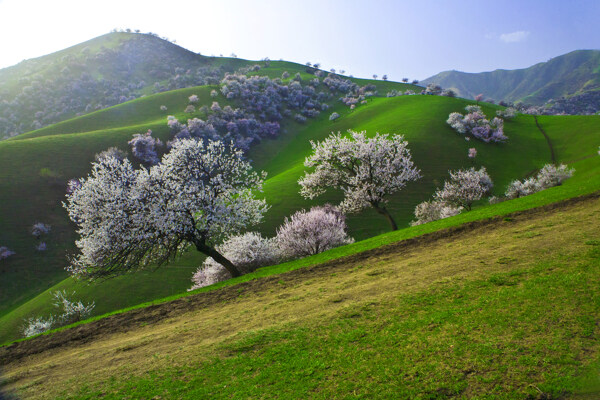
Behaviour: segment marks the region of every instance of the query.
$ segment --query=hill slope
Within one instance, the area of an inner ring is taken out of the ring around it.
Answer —
[[[6,101],[0,102],[0,138],[12,136],[82,114],[124,102],[153,92],[220,82],[224,74],[251,63],[245,60],[201,56],[151,34],[125,33],[121,32],[104,35],[64,50],[41,57],[24,61],[14,66],[0,70],[0,97]]]
[[[0,191],[5,208],[0,211],[0,221],[10,228],[0,233],[0,241],[17,251],[17,255],[0,265],[0,269],[4,275],[1,306],[5,315],[0,319],[0,342],[14,338],[24,317],[52,312],[49,290],[75,289],[85,301],[96,301],[98,314],[184,291],[190,284],[190,276],[203,258],[194,251],[175,263],[157,271],[125,276],[99,285],[77,283],[70,279],[60,282],[64,277],[65,251],[73,248],[74,234],[60,205],[64,195],[64,184],[69,178],[87,175],[94,153],[114,145],[124,148],[131,134],[151,129],[164,140],[169,137],[164,114],[159,109],[160,104],[168,105],[169,112],[182,109],[190,94],[196,94],[204,101],[212,101],[209,94],[213,87],[199,87],[157,94],[20,136],[0,144],[0,183],[6,190]],[[520,116],[506,123],[506,131],[510,139],[508,143],[500,145],[466,142],[446,125],[445,120],[450,112],[461,111],[468,102],[461,99],[432,96],[405,96],[394,98],[377,98],[351,112],[344,106],[336,105],[332,111],[337,111],[343,116],[333,124],[324,114],[309,124],[303,125],[289,121],[282,135],[274,140],[266,140],[251,150],[250,156],[256,168],[266,170],[269,174],[265,186],[265,197],[272,208],[259,228],[264,234],[272,235],[285,216],[314,204],[337,201],[340,194],[332,193],[312,202],[301,199],[296,182],[303,172],[303,159],[310,151],[309,140],[321,140],[331,132],[349,129],[399,133],[405,134],[417,165],[423,170],[424,178],[408,187],[392,200],[390,208],[401,226],[410,222],[416,204],[430,197],[434,190],[447,176],[447,170],[472,166],[467,154],[468,147],[476,147],[479,151],[475,164],[487,166],[496,185],[496,193],[502,193],[510,180],[528,175],[551,159],[548,144],[538,129],[532,116]],[[570,139],[560,142],[566,152],[583,157],[595,153],[593,145],[600,132],[599,120],[588,117],[575,117],[582,129],[573,129],[572,117],[548,117],[547,121],[562,121],[548,130],[550,136],[560,136],[566,128]],[[368,211],[349,218],[350,233],[358,240],[388,231],[387,223],[374,212]],[[31,250],[35,244],[28,231],[35,220],[51,223],[53,228],[48,251],[42,254]],[[294,65],[279,66],[273,62],[271,67],[261,70],[281,76],[281,68],[291,69]],[[379,81],[380,91],[398,84]],[[571,147],[570,143],[586,144],[586,151]],[[491,115],[496,108],[485,105],[486,112]],[[118,298],[107,294],[116,292],[123,294]],[[186,116],[181,112],[176,114],[181,120]],[[559,160],[573,161],[567,157]]]
[[[185,298],[173,302],[134,311],[0,349],[0,359],[5,367],[5,388],[27,398],[91,398],[95,397],[228,398],[335,398],[445,397],[544,398],[562,397],[581,388],[581,378],[598,360],[600,344],[596,317],[600,313],[597,289],[600,269],[598,225],[600,216],[598,199],[594,197],[468,226],[332,262]]]
[[[445,71],[424,80],[420,83],[426,85],[431,83],[440,85],[445,88],[455,90],[460,97],[471,98],[481,93],[487,98],[514,102],[519,101],[535,105],[542,105],[548,100],[600,89],[600,50],[577,50],[527,68],[514,70],[497,70],[489,72],[475,73],[466,73],[458,71]]]

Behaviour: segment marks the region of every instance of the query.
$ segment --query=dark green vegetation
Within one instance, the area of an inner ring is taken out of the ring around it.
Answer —
[[[460,97],[471,98],[481,93],[487,98],[491,98],[497,101],[502,100],[515,102],[522,101],[529,104],[542,105],[548,100],[600,89],[600,50],[578,50],[523,69],[513,70],[497,70],[489,72],[475,73],[467,73],[456,71],[444,71],[421,82],[425,85],[432,83],[440,85],[445,88],[455,90]]]
[[[254,281],[150,308],[129,318],[111,318],[53,335],[67,339],[60,347],[6,363],[4,388],[28,398],[295,398],[492,398],[496,399],[537,398],[563,398],[571,394],[596,390],[594,377],[600,346],[598,333],[600,257],[597,225],[600,221],[598,196],[587,199],[476,225],[461,230],[376,250],[359,256]],[[42,350],[45,342],[34,339],[23,345]],[[0,360],[10,360],[10,349],[0,349]]]

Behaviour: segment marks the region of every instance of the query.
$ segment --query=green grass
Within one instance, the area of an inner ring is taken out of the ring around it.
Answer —
[[[75,237],[60,203],[64,194],[64,183],[72,177],[85,176],[95,153],[113,145],[124,148],[132,134],[151,129],[162,139],[169,138],[165,115],[174,114],[182,121],[187,117],[181,112],[189,95],[196,94],[208,102],[211,87],[198,87],[153,95],[46,128],[0,143],[0,203],[7,205],[0,210],[0,223],[10,229],[0,231],[0,243],[14,249],[18,254],[0,266],[3,279],[0,297],[0,343],[14,338],[24,317],[52,312],[49,291],[59,289],[75,290],[86,301],[96,301],[98,314],[183,292],[189,286],[191,273],[203,259],[197,252],[190,252],[172,267],[159,272],[128,275],[99,285],[89,285],[64,279],[65,251],[71,250]],[[298,192],[297,179],[304,173],[303,160],[311,151],[309,140],[321,140],[333,131],[366,130],[370,133],[402,133],[408,141],[416,164],[423,170],[423,179],[410,185],[398,195],[392,197],[390,207],[400,226],[406,226],[411,219],[415,205],[428,198],[447,176],[447,170],[473,166],[467,156],[468,147],[476,147],[479,153],[474,166],[486,165],[494,181],[496,193],[502,193],[510,180],[528,175],[549,161],[549,148],[531,116],[520,116],[506,123],[506,132],[510,139],[506,144],[497,145],[465,140],[445,124],[449,112],[463,110],[468,101],[434,96],[406,96],[395,98],[376,98],[352,112],[338,104],[333,108],[343,116],[333,124],[328,119],[329,111],[305,125],[288,122],[280,139],[264,141],[252,150],[250,156],[256,168],[269,172],[264,194],[271,208],[259,230],[271,236],[285,216],[312,205],[339,201],[340,193],[331,193],[311,202],[303,199]],[[539,121],[559,148],[575,153],[569,146],[581,140],[593,142],[587,138],[599,130],[598,117],[582,117],[582,129],[573,131],[574,139],[561,143],[557,138],[566,124],[552,123],[566,117],[548,117]],[[370,209],[348,218],[351,235],[360,240],[389,232],[386,221]],[[32,251],[35,243],[27,230],[37,220],[54,225],[48,241],[49,250],[43,254]],[[459,216],[455,221],[506,212],[511,208],[503,204]],[[348,248],[350,252],[402,238],[393,234],[371,242],[360,242]],[[106,294],[114,292],[113,287],[122,294],[117,301]],[[492,115],[497,107],[484,104],[485,113]],[[520,204],[538,205],[538,200],[524,199]],[[587,186],[588,192],[600,188],[597,181]],[[284,69],[272,61],[272,66],[262,71]],[[397,83],[378,81],[377,85],[398,85]],[[164,104],[169,110],[163,114],[158,108]],[[557,150],[559,158],[563,160],[561,150]],[[50,170],[50,178],[42,169]],[[310,259],[299,263],[315,262]]]
[[[600,258],[597,225],[600,215],[597,199],[555,211],[495,224],[408,249],[393,249],[374,257],[355,260],[301,274],[281,276],[251,290],[238,290],[238,296],[164,319],[130,326],[127,332],[104,334],[98,325],[98,338],[35,355],[6,366],[6,388],[24,397],[78,398],[318,398],[483,398],[496,399],[535,398],[542,392],[548,398],[560,398],[578,392],[597,393],[597,370],[600,342],[598,334]]]

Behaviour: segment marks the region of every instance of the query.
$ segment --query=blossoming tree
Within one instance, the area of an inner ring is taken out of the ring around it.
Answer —
[[[254,172],[240,150],[219,141],[185,139],[174,142],[171,151],[163,157],[162,162],[149,169],[135,170],[127,159],[106,158],[92,164],[92,174],[73,183],[64,205],[72,221],[77,224],[80,237],[76,244],[80,251],[68,268],[71,273],[90,278],[101,277],[137,269],[155,263],[160,265],[174,258],[190,246],[211,257],[226,268],[232,276],[240,276],[239,269],[215,249],[215,245],[226,236],[238,233],[241,229],[259,222],[267,208],[265,201],[255,197],[254,192],[261,190],[265,175]]]
[[[478,170],[471,168],[467,170],[448,171],[452,180],[444,182],[444,187],[436,191],[434,195],[435,199],[451,206],[464,208],[470,212],[472,204],[490,193],[493,187],[493,183],[484,166]]]
[[[387,219],[393,230],[397,230],[397,224],[385,206],[388,196],[399,191],[409,182],[420,178],[420,172],[412,161],[408,145],[401,135],[376,134],[376,137],[368,138],[365,132],[357,132],[349,131],[350,136],[343,136],[339,133],[331,135],[322,142],[311,142],[313,154],[305,159],[305,166],[314,168],[313,172],[308,173],[299,180],[302,195],[311,199],[323,193],[330,187],[341,189],[344,193],[344,199],[339,206],[340,210],[345,213],[357,212],[370,206]]]

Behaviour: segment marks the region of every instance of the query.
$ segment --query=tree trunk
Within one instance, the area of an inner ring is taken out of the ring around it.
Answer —
[[[385,207],[381,207],[377,204],[372,204],[373,208],[380,214],[386,217],[392,228],[392,232],[398,229],[397,225],[395,221],[391,215]]]
[[[196,240],[194,243],[198,251],[213,258],[217,262],[228,270],[232,277],[237,277],[242,275],[235,265],[213,248],[207,245],[200,240]]]

